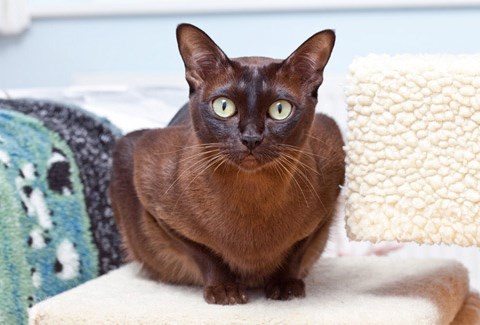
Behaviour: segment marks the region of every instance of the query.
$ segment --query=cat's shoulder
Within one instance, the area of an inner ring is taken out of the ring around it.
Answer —
[[[145,130],[138,139],[135,144],[135,155],[145,155],[160,160],[164,157],[172,156],[174,152],[178,151],[178,149],[183,147],[187,141],[187,136],[190,130],[185,126],[182,125],[178,126],[170,126],[165,128],[161,128]]]
[[[136,144],[138,140],[147,130],[143,129],[144,130],[137,130],[129,133],[123,136],[117,140],[113,149],[113,158],[114,165],[131,166],[131,165]]]
[[[310,133],[310,144],[314,147],[320,147],[317,149],[324,151],[328,151],[332,154],[336,154],[343,155],[343,148],[344,144],[343,137],[341,133],[340,129],[334,119],[326,115],[318,112],[315,116],[314,123]]]
[[[338,138],[343,139],[338,125],[334,119],[324,114],[320,113],[316,113],[312,130],[312,133],[322,137],[331,138]]]
[[[133,159],[135,183],[140,183],[144,185],[136,187],[140,194],[149,192],[153,189],[156,189],[163,184],[168,183],[178,170],[178,162],[180,154],[187,142],[190,129],[183,126],[174,126],[164,128],[147,130],[143,132],[136,142],[134,148]]]

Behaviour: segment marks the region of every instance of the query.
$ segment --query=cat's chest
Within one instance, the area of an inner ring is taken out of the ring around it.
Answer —
[[[251,253],[270,255],[284,251],[295,242],[307,236],[316,228],[323,218],[322,208],[312,192],[302,192],[296,187],[278,184],[257,184],[255,179],[245,184],[241,184],[233,182],[224,186],[211,183],[200,175],[197,180],[191,182],[187,187],[182,189],[181,197],[177,199],[175,210],[164,210],[165,214],[162,216],[168,223],[181,230],[182,234],[191,239],[213,248],[218,251],[224,250]],[[172,206],[168,204],[167,209]]]
[[[230,255],[237,253],[243,257],[250,255],[260,259],[282,254],[297,241],[311,234],[323,220],[326,214],[323,207],[324,203],[320,200],[322,185],[317,173],[313,172],[315,164],[296,173],[292,172],[280,174],[275,169],[269,172],[242,174],[233,168],[229,173],[227,168],[205,168],[200,159],[196,162],[180,157],[168,156],[159,156],[160,159],[150,159],[151,165],[139,164],[140,171],[139,175],[152,175],[143,179],[141,190],[148,194],[148,209],[169,226],[189,239]]]

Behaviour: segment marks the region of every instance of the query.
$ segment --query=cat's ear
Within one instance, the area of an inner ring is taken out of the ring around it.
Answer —
[[[312,93],[316,95],[316,93],[323,80],[323,71],[329,59],[335,43],[335,34],[333,30],[324,30],[313,35],[295,50],[288,58],[283,61],[281,69],[283,73],[285,73],[288,78],[292,78],[296,80],[300,80],[307,89],[311,89]]]
[[[179,50],[185,65],[186,73],[186,78],[192,90],[204,83],[209,77],[229,68],[229,59],[224,53],[205,32],[194,26],[189,24],[180,24],[176,31]]]

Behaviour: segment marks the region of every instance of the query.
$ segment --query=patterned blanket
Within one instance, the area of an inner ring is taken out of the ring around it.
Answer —
[[[37,302],[73,287],[119,266],[121,262],[120,240],[113,218],[107,194],[111,159],[110,153],[114,143],[120,132],[107,121],[99,119],[80,109],[56,103],[26,100],[16,101],[0,101],[0,324],[27,323],[26,310]]]

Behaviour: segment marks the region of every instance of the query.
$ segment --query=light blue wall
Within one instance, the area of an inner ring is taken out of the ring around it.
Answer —
[[[337,45],[327,71],[337,73],[346,73],[353,57],[373,52],[382,53],[438,53],[480,53],[480,8],[448,10],[394,10],[334,11],[282,14],[237,14],[182,16],[149,16],[35,20],[30,30],[21,36],[11,37],[0,37],[0,88],[8,88],[69,85],[73,74],[83,72],[147,73],[152,74],[183,74],[183,66],[177,51],[175,36],[175,26],[182,22],[190,22],[202,28],[231,56],[258,55],[278,57],[285,57],[310,35],[323,28],[334,28],[337,32]]]

